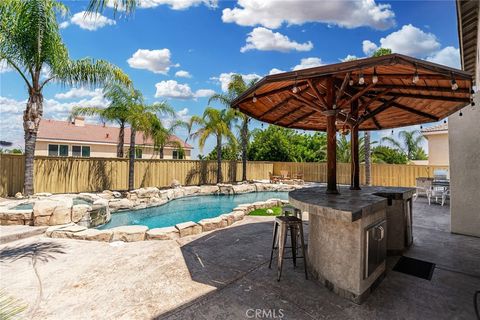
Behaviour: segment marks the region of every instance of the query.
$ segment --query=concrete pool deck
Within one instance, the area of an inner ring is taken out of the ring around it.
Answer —
[[[242,221],[227,228],[177,240],[136,242],[132,243],[106,243],[67,239],[50,239],[43,236],[37,236],[0,245],[0,286],[7,294],[21,300],[31,308],[35,307],[39,285],[32,266],[33,252],[38,257],[37,268],[42,282],[43,296],[32,319],[147,319],[156,318],[179,319],[247,319],[258,309],[280,316],[280,310],[285,319],[474,319],[473,292],[480,289],[480,238],[449,234],[449,208],[436,205],[428,206],[425,199],[420,198],[414,204],[414,245],[405,255],[438,264],[431,282],[389,270],[386,277],[363,305],[357,305],[337,296],[318,283],[304,279],[302,263],[294,270],[289,260],[285,265],[282,280],[277,283],[274,270],[267,269],[271,243],[272,217],[247,217]],[[391,269],[398,258],[389,258],[387,268]]]

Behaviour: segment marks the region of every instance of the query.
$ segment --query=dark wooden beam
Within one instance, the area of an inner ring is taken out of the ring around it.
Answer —
[[[359,151],[359,147],[358,132],[359,134],[358,126],[352,126],[351,129],[351,183],[350,190],[360,190],[360,172]],[[358,99],[351,103],[351,113],[352,117],[358,118]]]
[[[285,86],[265,92],[264,92],[260,94],[255,94],[255,97],[258,99],[262,98],[266,96],[270,96],[270,95],[284,92],[289,91],[295,86],[295,84],[292,84]],[[301,88],[303,92],[304,91],[301,87],[306,85],[308,83],[305,81],[298,81],[296,85],[299,90],[299,92]],[[237,105],[243,102],[247,99],[251,98],[254,96],[250,96],[244,98],[236,103],[236,105]]]
[[[378,100],[388,93],[388,91],[386,90],[384,91],[379,93],[371,98],[367,101],[365,101],[357,108],[360,110],[366,109],[374,102]]]
[[[345,76],[341,85],[338,91],[337,92],[335,99],[335,104],[338,104],[339,101],[342,97],[349,82],[350,78],[350,72],[347,72]]]
[[[274,122],[275,125],[281,122],[282,120],[295,113],[299,110],[305,107],[302,105],[291,110],[285,114],[280,117],[279,118],[279,119]]]
[[[389,96],[401,98],[401,97],[408,98],[418,99],[433,100],[443,101],[454,102],[461,102],[470,103],[471,100],[470,97],[450,97],[434,95],[411,94],[406,94],[389,92],[388,95]]]
[[[307,82],[309,86],[313,91],[315,95],[320,102],[323,106],[325,108],[327,108],[327,104],[322,94],[321,94],[313,81],[314,80],[308,79],[307,78]]]
[[[263,120],[264,117],[270,113],[275,111],[280,108],[286,105],[289,101],[293,99],[293,96],[291,96],[275,105],[273,107],[266,111],[258,117],[259,120]],[[297,92],[297,94],[299,94],[306,91],[307,89],[308,88],[303,88],[303,89]]]
[[[470,93],[470,89],[459,88],[453,92],[450,86],[446,87],[433,87],[429,86],[409,85],[390,85],[380,84],[376,83],[375,89],[401,90],[427,91],[436,92],[447,92],[452,93],[450,92],[461,93]],[[354,86],[352,87],[360,91],[361,87],[359,86]]]
[[[396,102],[395,101],[392,105],[392,106],[405,111],[427,118],[433,121],[438,121],[441,120],[437,117],[428,113],[422,111],[403,105]]]
[[[318,112],[317,110],[313,110],[308,113],[301,116],[297,118],[285,125],[286,127],[290,127],[294,124],[296,123],[304,120],[316,113]]]
[[[375,84],[371,83],[364,88],[353,95],[349,100],[342,102],[340,108],[343,108],[350,105],[351,103],[359,98],[375,86]]]
[[[375,116],[374,117],[373,115],[372,120],[377,129],[380,129],[378,130],[382,129],[382,127],[379,123]],[[371,111],[372,110],[368,107],[364,108],[366,109],[369,114]]]
[[[383,104],[367,114],[365,116],[361,116],[359,120],[357,125],[359,125],[369,119],[373,117],[391,107],[394,102],[396,98],[393,98],[389,100],[384,102]]]
[[[336,117],[338,111],[334,110],[335,97],[334,78],[327,78],[327,91],[326,97],[327,109],[326,113],[327,149],[327,194],[338,194],[336,172],[336,165],[337,167],[336,158]]]
[[[312,101],[298,94],[290,93],[293,98],[294,99],[299,101],[319,111],[325,110],[321,107],[322,106],[316,104]]]

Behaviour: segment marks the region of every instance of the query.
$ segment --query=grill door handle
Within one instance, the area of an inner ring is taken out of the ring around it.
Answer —
[[[385,229],[381,226],[379,226],[375,228],[375,238],[373,238],[377,241],[379,241],[383,240],[385,233]]]

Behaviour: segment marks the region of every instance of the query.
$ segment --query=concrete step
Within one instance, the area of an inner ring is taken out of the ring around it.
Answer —
[[[0,244],[3,244],[14,241],[42,234],[47,230],[48,226],[37,226],[39,227],[20,225],[12,225],[10,226],[0,226]]]

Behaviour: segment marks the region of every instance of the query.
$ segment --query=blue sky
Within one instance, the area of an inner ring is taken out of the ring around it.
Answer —
[[[132,17],[114,17],[112,9],[107,9],[98,16],[85,20],[82,12],[87,5],[86,1],[65,1],[70,10],[69,16],[60,19],[62,36],[73,58],[89,57],[106,59],[122,68],[131,78],[137,88],[141,90],[148,102],[167,100],[183,118],[202,113],[212,92],[220,92],[227,86],[230,73],[240,73],[251,77],[298,68],[338,62],[348,56],[364,57],[380,46],[391,48],[395,52],[402,53],[459,68],[458,39],[454,1],[316,1],[308,0],[286,1],[256,0],[223,1],[205,0],[143,0]],[[21,117],[27,95],[26,88],[19,76],[0,64],[0,140],[13,141],[15,145],[23,146],[23,133]],[[99,89],[62,87],[54,84],[45,89],[45,118],[65,119],[74,105],[102,105],[106,104]],[[391,133],[387,131],[374,134],[374,140]],[[213,144],[210,140],[203,153],[209,152]],[[179,136],[184,137],[185,132],[179,132]]]

